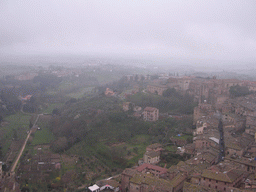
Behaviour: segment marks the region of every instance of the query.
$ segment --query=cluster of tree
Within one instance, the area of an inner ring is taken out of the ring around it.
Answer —
[[[14,113],[18,110],[20,110],[21,106],[21,102],[18,98],[12,91],[13,90],[5,90],[7,89],[0,91],[0,98],[2,102],[0,108],[0,114],[5,115],[9,115]]]
[[[89,130],[89,129],[86,122],[82,120],[67,119],[66,117],[57,116],[53,116],[53,117],[50,123],[50,128],[53,133],[57,139],[53,142],[51,144],[51,148],[56,152],[62,152],[66,150],[72,146],[76,143],[82,140],[86,135]]]
[[[167,163],[167,167],[168,169],[171,165],[175,165],[177,164],[181,161],[184,161],[190,158],[190,155],[188,154],[183,154],[182,156],[178,154],[170,153],[162,153],[160,158],[161,160],[160,164],[161,163],[166,165]]]
[[[179,94],[175,91],[172,89],[170,89],[165,92],[164,93],[165,97],[157,95],[151,94],[137,93],[139,94],[131,95],[128,99],[128,100],[137,105],[142,107],[146,107],[149,106],[158,108],[161,112],[168,112],[173,111],[178,113],[187,114],[192,114],[193,112],[194,107],[197,105],[194,101],[194,97],[187,94],[183,95],[185,96]]]
[[[121,78],[120,80],[112,82],[113,83],[109,83],[102,86],[100,86],[97,88],[99,93],[100,94],[104,94],[104,93],[106,90],[106,88],[110,88],[111,89],[115,92],[119,93],[119,94],[121,93],[130,86],[131,82],[128,82],[125,77]]]
[[[253,93],[251,92],[250,92],[248,87],[244,86],[236,85],[235,86],[231,86],[229,90],[230,93],[232,97],[238,97],[247,95]]]
[[[51,87],[49,88],[54,88],[58,86],[59,86],[60,82],[61,84],[62,78],[56,76],[51,74],[40,74],[33,79],[34,83],[39,83],[40,85],[40,89],[41,91],[45,91],[45,89]]]
[[[173,97],[181,97],[181,95],[177,92],[175,88],[169,88],[163,92],[163,96],[168,98]]]
[[[23,109],[24,112],[33,113],[35,113],[38,109],[38,105],[37,98],[34,96],[32,96],[29,101],[26,102],[26,104],[24,104]]]
[[[78,76],[72,76],[70,77],[70,81],[71,81],[80,87],[81,86],[98,86],[99,84],[98,79],[94,76],[93,76],[90,74],[82,74],[77,77]]]

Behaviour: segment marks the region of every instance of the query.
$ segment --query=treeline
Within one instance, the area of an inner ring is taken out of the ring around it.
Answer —
[[[0,115],[3,116],[14,114],[16,111],[20,110],[21,106],[21,102],[18,98],[18,97],[13,91],[13,89],[3,89],[2,91],[1,89],[0,96],[1,101],[0,106]]]
[[[144,107],[142,108],[149,106],[158,108],[161,112],[170,112],[170,111],[183,114],[193,114],[193,110],[196,105],[197,107],[197,103],[194,102],[194,100],[193,96],[187,95],[189,94],[182,95],[178,93],[175,89],[167,89],[163,94],[163,96],[161,96],[153,94],[139,93],[128,97],[128,101],[130,101],[134,103],[139,106]]]
[[[238,97],[247,95],[253,93],[252,91],[249,91],[249,88],[245,86],[235,85],[237,86],[231,86],[229,90],[231,97]]]
[[[134,136],[143,134],[151,136],[152,142],[157,142],[164,143],[169,142],[170,136],[184,131],[184,128],[190,127],[192,121],[188,117],[186,121],[180,121],[170,118],[155,122],[146,122],[131,116],[129,114],[122,111],[120,105],[113,105],[115,108],[106,107],[111,103],[116,103],[116,98],[107,98],[106,100],[102,99],[105,103],[105,110],[100,110],[89,108],[81,110],[77,108],[75,113],[72,109],[86,100],[73,103],[68,102],[65,109],[58,110],[58,114],[54,109],[54,115],[50,124],[51,130],[57,139],[51,144],[51,148],[56,152],[62,152],[68,149],[78,142],[83,141],[88,145],[93,146],[102,141],[109,143],[115,143],[126,142],[132,139]],[[92,101],[90,98],[86,101]]]

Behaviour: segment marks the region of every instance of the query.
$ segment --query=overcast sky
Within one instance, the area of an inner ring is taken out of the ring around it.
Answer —
[[[169,58],[231,60],[237,60],[254,62],[256,58],[256,0],[16,0],[0,0],[0,51],[2,55],[6,54],[44,54],[59,53],[82,54],[123,55],[150,55]]]

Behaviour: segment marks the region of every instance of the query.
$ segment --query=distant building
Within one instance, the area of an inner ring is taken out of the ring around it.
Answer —
[[[243,175],[244,177],[243,171],[234,169],[233,170],[221,172],[209,170],[204,170],[201,176],[201,185],[206,187],[213,188],[219,191],[228,191],[229,187],[240,187],[241,183],[242,185]]]
[[[130,108],[130,102],[124,102],[123,105],[123,111],[128,111]]]
[[[108,96],[112,96],[116,93],[112,92],[114,91],[109,88],[106,88],[105,95]]]
[[[160,162],[160,151],[148,151],[144,154],[143,158],[143,162],[145,163],[152,164],[156,164]]]
[[[147,88],[147,92],[151,93],[155,93],[162,96],[164,91],[168,89],[168,86],[164,85],[148,85]]]
[[[150,107],[146,107],[144,110],[143,115],[143,119],[146,121],[157,121],[159,118],[159,110],[156,108]]]
[[[33,78],[39,75],[36,73],[26,73],[18,76],[15,76],[15,79],[19,81],[23,81],[35,79]]]

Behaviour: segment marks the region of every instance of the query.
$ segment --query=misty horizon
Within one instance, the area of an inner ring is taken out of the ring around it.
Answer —
[[[168,2],[160,1],[142,1],[138,2],[130,1],[110,1],[106,2],[90,1],[79,1],[65,2],[56,0],[52,1],[0,1],[0,25],[5,27],[0,28],[0,57],[3,61],[14,56],[46,56],[57,55],[90,57],[117,58],[133,58],[141,60],[151,60],[168,65],[180,63],[195,66],[209,65],[212,69],[220,63],[227,65],[239,62],[243,65],[253,65],[256,58],[255,54],[256,48],[255,22],[256,18],[255,9],[256,5],[255,1],[216,1],[212,2],[200,1],[172,1]]]

